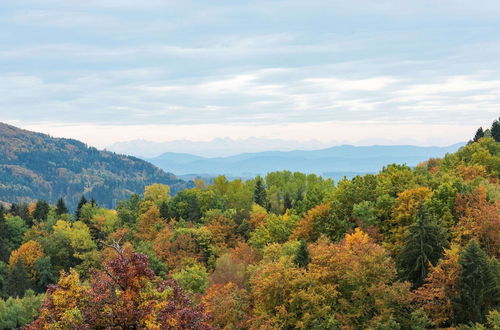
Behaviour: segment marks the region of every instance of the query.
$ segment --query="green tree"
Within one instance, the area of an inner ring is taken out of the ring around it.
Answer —
[[[11,251],[9,248],[9,243],[8,226],[5,217],[5,211],[4,207],[0,204],[0,261],[4,261],[4,262],[8,260]]]
[[[75,214],[75,218],[77,221],[80,217],[80,213],[81,209],[84,205],[88,203],[88,201],[85,197],[83,194],[77,206],[77,208]]]
[[[7,292],[8,278],[9,272],[8,267],[6,263],[2,261],[0,261],[0,297],[4,297],[7,296]]]
[[[65,203],[63,198],[62,197],[58,199],[56,206],[56,214],[60,216],[60,215],[68,213],[68,210]]]
[[[254,199],[255,203],[265,208],[268,206],[267,197],[267,196],[263,180],[260,176],[257,176],[256,179],[255,184],[254,195]]]
[[[205,268],[197,263],[193,265],[185,268],[173,274],[172,277],[177,280],[182,287],[187,290],[197,293],[202,293],[208,288],[209,282],[208,278],[208,274]]]
[[[459,261],[461,268],[459,275],[458,286],[458,297],[453,301],[454,309],[454,313],[457,323],[469,323],[476,322],[483,323],[489,311],[499,307],[500,303],[500,295],[498,273],[498,269],[494,269],[488,257],[475,240],[472,240],[467,246],[461,255]]]
[[[494,139],[496,142],[500,142],[500,117],[499,119],[494,121],[491,128],[491,135]]]
[[[7,284],[7,295],[15,297],[21,297],[24,295],[25,291],[32,288],[32,281],[30,277],[29,273],[26,267],[21,260],[18,260],[10,270],[8,275]]]
[[[474,138],[473,137],[473,142],[477,142],[482,138],[484,137],[484,132],[482,127],[480,127],[476,132]]]
[[[310,256],[308,248],[307,243],[305,240],[301,240],[294,259],[295,264],[300,267],[305,268],[307,267],[310,261]]]
[[[412,282],[414,288],[421,286],[428,273],[430,265],[435,266],[442,255],[447,242],[444,238],[444,234],[442,229],[430,216],[426,209],[422,206],[417,213],[415,223],[410,227],[409,232],[405,240],[406,244],[403,247],[398,257],[398,266],[401,277]]]
[[[54,273],[53,267],[49,255],[44,257],[40,258],[35,262],[35,269],[37,276],[35,287],[37,292],[42,293],[46,290],[49,285],[55,283],[57,279]]]
[[[47,220],[48,215],[49,211],[49,205],[46,201],[42,200],[38,200],[36,204],[35,209],[33,212],[33,217],[34,219],[42,222]]]

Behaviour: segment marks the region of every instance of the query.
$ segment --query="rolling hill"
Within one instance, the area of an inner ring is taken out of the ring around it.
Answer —
[[[143,160],[134,157],[116,154],[111,152],[98,150],[79,141],[71,139],[55,138],[42,134],[20,129],[10,125],[0,123],[0,200],[6,202],[14,202],[31,201],[37,199],[43,199],[53,203],[62,196],[70,207],[74,207],[83,193],[89,197],[93,197],[102,205],[108,207],[114,207],[118,201],[125,198],[133,193],[141,193],[146,185],[154,183],[169,184],[174,192],[189,186],[189,183],[179,179],[174,175],[166,172]]]
[[[304,151],[299,150],[286,152],[278,151],[270,151],[254,153],[245,153],[229,157],[207,158],[186,154],[169,152],[147,160],[161,168],[168,169],[182,177],[189,178],[196,176],[213,176],[219,174],[224,174],[230,177],[252,177],[258,174],[263,174],[273,171],[283,170],[298,171],[308,173],[315,173],[327,177],[338,179],[344,176],[351,177],[356,175],[377,172],[385,165],[393,163],[406,164],[410,166],[414,166],[421,162],[433,157],[441,157],[448,153],[457,151],[465,143],[460,143],[446,147],[394,146],[361,146],[343,145],[320,150]]]

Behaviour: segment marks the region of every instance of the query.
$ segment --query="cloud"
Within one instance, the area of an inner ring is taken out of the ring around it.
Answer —
[[[485,125],[497,116],[500,103],[500,54],[498,28],[500,4],[487,0],[482,6],[462,0],[428,1],[322,1],[318,0],[234,1],[92,0],[88,1],[36,0],[21,0],[7,4],[0,16],[0,28],[5,31],[0,48],[0,119],[24,123],[56,122],[95,128],[97,136],[109,140],[121,135],[115,127],[110,135],[101,132],[99,127],[136,126],[147,130],[152,123],[184,135],[174,127],[197,127],[186,130],[194,140],[207,125],[214,125],[208,132],[224,134],[239,134],[232,127],[249,127],[247,131],[263,132],[259,127],[280,132],[278,125],[313,131],[323,123],[351,123],[356,122],[435,126]],[[412,137],[417,131],[390,129],[392,133]],[[383,131],[368,129],[373,138]],[[336,132],[349,133],[334,125]],[[326,127],[317,132],[328,132]]]

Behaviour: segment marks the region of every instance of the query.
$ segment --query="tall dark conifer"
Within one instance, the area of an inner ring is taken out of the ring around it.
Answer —
[[[80,217],[81,208],[86,204],[89,203],[83,194],[77,206],[77,208],[75,214],[76,219],[77,221]]]
[[[473,139],[473,142],[477,142],[482,138],[484,137],[484,132],[482,127],[480,127],[476,132],[476,133]]]
[[[421,207],[418,212],[416,217],[416,221],[410,228],[408,236],[406,238],[405,243],[397,259],[399,272],[402,279],[412,281],[414,289],[421,286],[427,276],[430,265],[435,265],[443,254],[444,248],[447,244],[443,230],[431,217],[425,208]]]
[[[500,142],[500,117],[499,119],[494,121],[491,128],[491,134],[494,139],[496,142]]]
[[[461,255],[459,261],[461,268],[459,275],[458,288],[459,296],[453,301],[454,313],[457,323],[467,324],[476,322],[480,323],[484,322],[489,311],[500,307],[500,303],[499,276],[485,252],[480,247],[476,241],[472,240],[467,246]]]
[[[26,267],[22,261],[18,260],[12,267],[9,272],[7,283],[7,294],[14,297],[22,297],[27,289],[32,289],[33,286],[32,283],[31,278]]]
[[[62,197],[58,199],[56,206],[56,214],[60,216],[60,215],[65,214],[69,212],[67,208],[63,198]]]
[[[299,247],[296,253],[294,260],[295,264],[300,267],[305,268],[307,267],[310,261],[310,256],[308,248],[307,243],[305,240],[301,240],[300,243]]]
[[[257,176],[255,186],[254,195],[254,199],[255,203],[263,207],[267,207],[267,196],[263,180],[260,176]]]
[[[10,254],[10,249],[8,248],[9,244],[9,235],[8,228],[5,217],[5,210],[3,206],[4,205],[0,205],[0,261],[2,261],[7,262]]]
[[[287,192],[285,192],[284,197],[284,212],[289,209],[292,209],[293,206],[292,203],[293,202],[291,197],[289,193]]]
[[[33,212],[33,217],[35,220],[42,221],[46,221],[48,217],[49,209],[49,205],[46,201],[42,200],[38,200],[36,204],[35,209]]]

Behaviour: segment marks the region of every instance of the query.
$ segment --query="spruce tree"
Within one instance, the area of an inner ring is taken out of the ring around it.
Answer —
[[[479,140],[480,139],[484,137],[484,132],[482,127],[480,127],[476,132],[476,133],[473,139],[473,142],[478,142]]]
[[[69,212],[67,208],[63,198],[62,197],[58,199],[56,206],[56,214],[60,216],[60,215],[65,214]]]
[[[494,139],[496,142],[500,142],[500,117],[499,120],[495,120],[492,125],[491,130],[491,134]]]
[[[454,314],[457,323],[467,324],[476,322],[480,323],[484,322],[489,311],[499,307],[500,301],[499,280],[498,275],[488,257],[475,240],[472,240],[464,250],[459,259],[459,263],[461,267],[458,282],[458,297],[453,300]]]
[[[302,268],[306,268],[308,265],[310,261],[310,256],[306,240],[302,240],[301,239],[300,244],[295,256],[294,261],[296,265]]]
[[[289,209],[292,209],[293,205],[292,204],[292,199],[289,193],[287,191],[284,196],[284,212]]]
[[[76,219],[77,221],[80,217],[80,213],[81,209],[84,205],[88,203],[88,202],[84,195],[83,194],[78,204],[75,214]]]
[[[7,262],[9,258],[10,252],[11,252],[8,246],[9,246],[9,235],[8,226],[6,222],[5,215],[5,211],[4,207],[0,204],[0,262],[3,261]]]
[[[160,216],[164,219],[168,221],[172,218],[172,216],[170,212],[170,208],[168,203],[169,202],[165,201],[163,202],[162,202],[159,209],[160,213]]]
[[[255,203],[263,207],[267,207],[267,198],[266,191],[264,185],[263,179],[259,176],[256,179],[256,181],[254,193],[254,199]]]
[[[17,261],[9,272],[7,283],[7,295],[15,297],[21,297],[24,295],[25,291],[32,288],[32,282],[29,273],[24,264],[21,260],[17,260]]]
[[[422,206],[418,211],[416,217],[416,222],[410,228],[403,247],[397,259],[398,267],[401,278],[412,282],[414,288],[421,286],[427,276],[429,269],[429,265],[435,265],[443,254],[446,243],[444,232],[442,228],[432,219],[426,209]]]
[[[33,213],[33,217],[34,219],[42,222],[47,220],[48,215],[49,211],[49,205],[46,201],[42,200],[38,200],[36,204],[35,209]]]

